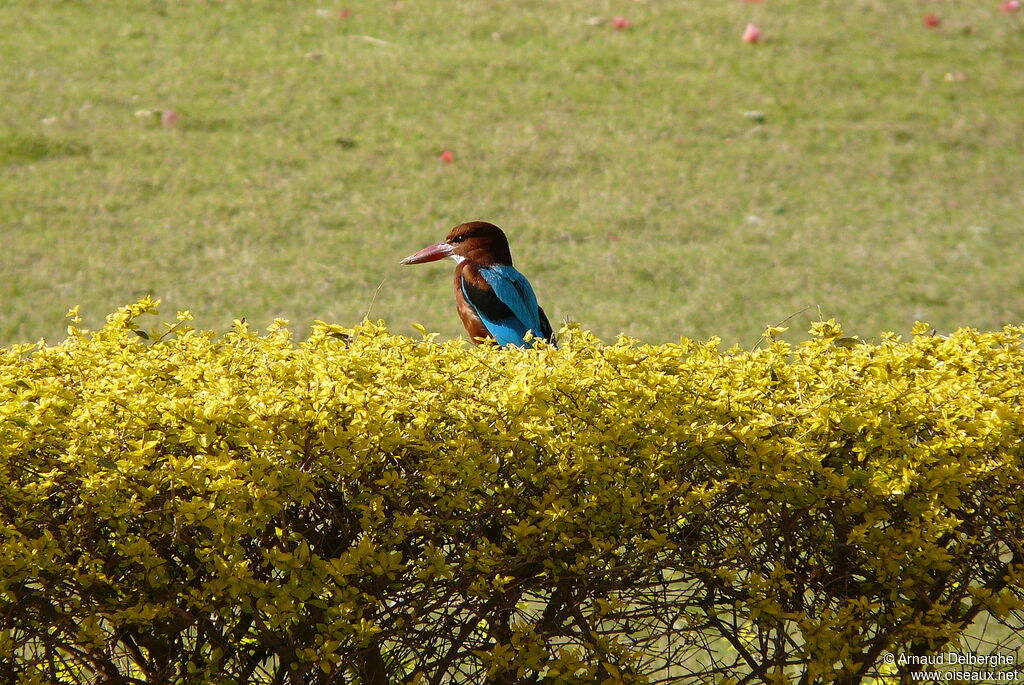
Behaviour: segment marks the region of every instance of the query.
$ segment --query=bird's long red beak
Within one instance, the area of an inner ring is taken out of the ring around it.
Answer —
[[[424,263],[435,261],[448,257],[452,254],[452,247],[446,243],[439,243],[427,247],[403,259],[400,263],[404,265]]]

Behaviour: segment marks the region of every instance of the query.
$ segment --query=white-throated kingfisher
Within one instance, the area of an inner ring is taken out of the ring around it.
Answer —
[[[532,347],[531,343],[524,340],[527,331],[531,331],[534,336],[554,344],[555,338],[549,322],[542,308],[538,306],[536,296],[529,282],[513,265],[507,238],[497,226],[482,220],[457,225],[449,233],[444,242],[429,246],[402,260],[400,264],[416,264],[436,261],[450,256],[457,264],[454,276],[456,308],[465,328],[474,342],[478,344],[489,337],[502,346],[510,345]]]

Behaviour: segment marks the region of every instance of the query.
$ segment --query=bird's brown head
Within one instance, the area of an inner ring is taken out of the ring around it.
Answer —
[[[465,260],[482,265],[512,265],[512,260],[506,236],[498,227],[490,223],[481,221],[474,221],[455,226],[448,234],[444,242],[429,246],[402,260],[401,264],[415,264],[435,261],[449,256],[460,262]]]

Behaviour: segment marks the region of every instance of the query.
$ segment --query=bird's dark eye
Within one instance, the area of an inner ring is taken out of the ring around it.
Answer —
[[[466,235],[465,234],[461,234],[452,238],[452,242],[456,243],[460,243],[464,241],[466,239]]]

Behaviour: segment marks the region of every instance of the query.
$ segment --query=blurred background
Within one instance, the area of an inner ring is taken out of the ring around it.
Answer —
[[[0,7],[0,344],[63,338],[68,308],[80,304],[86,327],[96,327],[116,308],[149,294],[163,301],[162,316],[191,309],[200,327],[222,329],[240,317],[261,328],[280,316],[303,336],[314,319],[352,326],[365,317],[385,319],[393,332],[416,336],[412,322],[451,338],[464,335],[452,302],[451,262],[402,268],[399,259],[442,237],[456,223],[478,219],[494,222],[507,232],[516,264],[532,282],[553,323],[569,318],[609,341],[621,333],[652,343],[716,336],[749,348],[767,325],[787,321],[793,338],[803,338],[809,321],[835,316],[849,333],[871,340],[884,331],[906,334],[917,319],[944,331],[966,326],[993,329],[1023,318],[1024,14],[1014,1],[662,0],[510,0],[54,2],[15,1]]]

